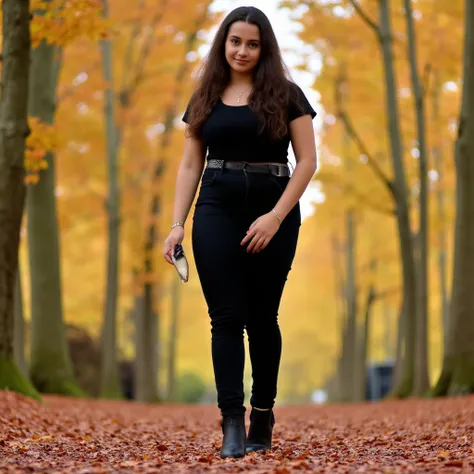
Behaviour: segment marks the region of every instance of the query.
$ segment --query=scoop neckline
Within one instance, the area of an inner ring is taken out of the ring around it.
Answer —
[[[231,105],[224,103],[222,99],[219,96],[219,99],[220,103],[227,107],[232,108],[244,108],[249,106],[249,104],[239,105]]]

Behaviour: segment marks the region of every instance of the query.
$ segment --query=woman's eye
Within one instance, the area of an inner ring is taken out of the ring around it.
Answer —
[[[254,49],[258,47],[258,44],[254,43],[253,43],[249,45],[251,46],[250,47]]]

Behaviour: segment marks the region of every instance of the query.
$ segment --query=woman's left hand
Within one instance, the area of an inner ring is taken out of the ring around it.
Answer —
[[[250,242],[247,248],[247,252],[257,253],[265,248],[281,226],[276,215],[271,212],[256,219],[252,224],[247,232],[247,234],[240,244],[243,245]]]

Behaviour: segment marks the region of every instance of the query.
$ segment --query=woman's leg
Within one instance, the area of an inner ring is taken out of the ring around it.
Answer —
[[[267,247],[259,253],[247,256],[250,262],[246,280],[248,299],[248,309],[246,323],[252,367],[252,376],[253,380],[252,393],[250,402],[252,406],[262,409],[268,409],[273,408],[277,392],[277,386],[282,344],[282,340],[278,320],[279,307],[283,291],[295,254],[301,219],[298,205],[289,214]]]
[[[274,405],[277,392],[277,385],[280,362],[282,342],[280,330],[278,323],[278,312],[282,294],[295,253],[300,224],[300,214],[298,205],[287,217],[267,247],[260,253],[249,256],[251,263],[247,281],[248,303],[249,310],[247,314],[246,327],[248,335],[251,361],[253,382],[251,400],[252,410],[250,414],[250,426],[246,444],[246,451],[250,452],[271,449],[272,443],[272,434],[275,418],[272,409]]]
[[[219,407],[223,417],[245,414],[243,381],[244,365],[244,348],[243,337],[245,313],[247,309],[244,283],[243,260],[244,255],[240,244],[242,233],[237,224],[227,213],[218,206],[210,204],[203,204],[196,208],[193,229],[193,246],[194,258],[211,319],[212,354]]]

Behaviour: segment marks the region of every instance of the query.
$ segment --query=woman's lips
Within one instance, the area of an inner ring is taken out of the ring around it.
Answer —
[[[237,59],[234,60],[239,64],[242,64],[243,65],[248,63],[248,61]]]

